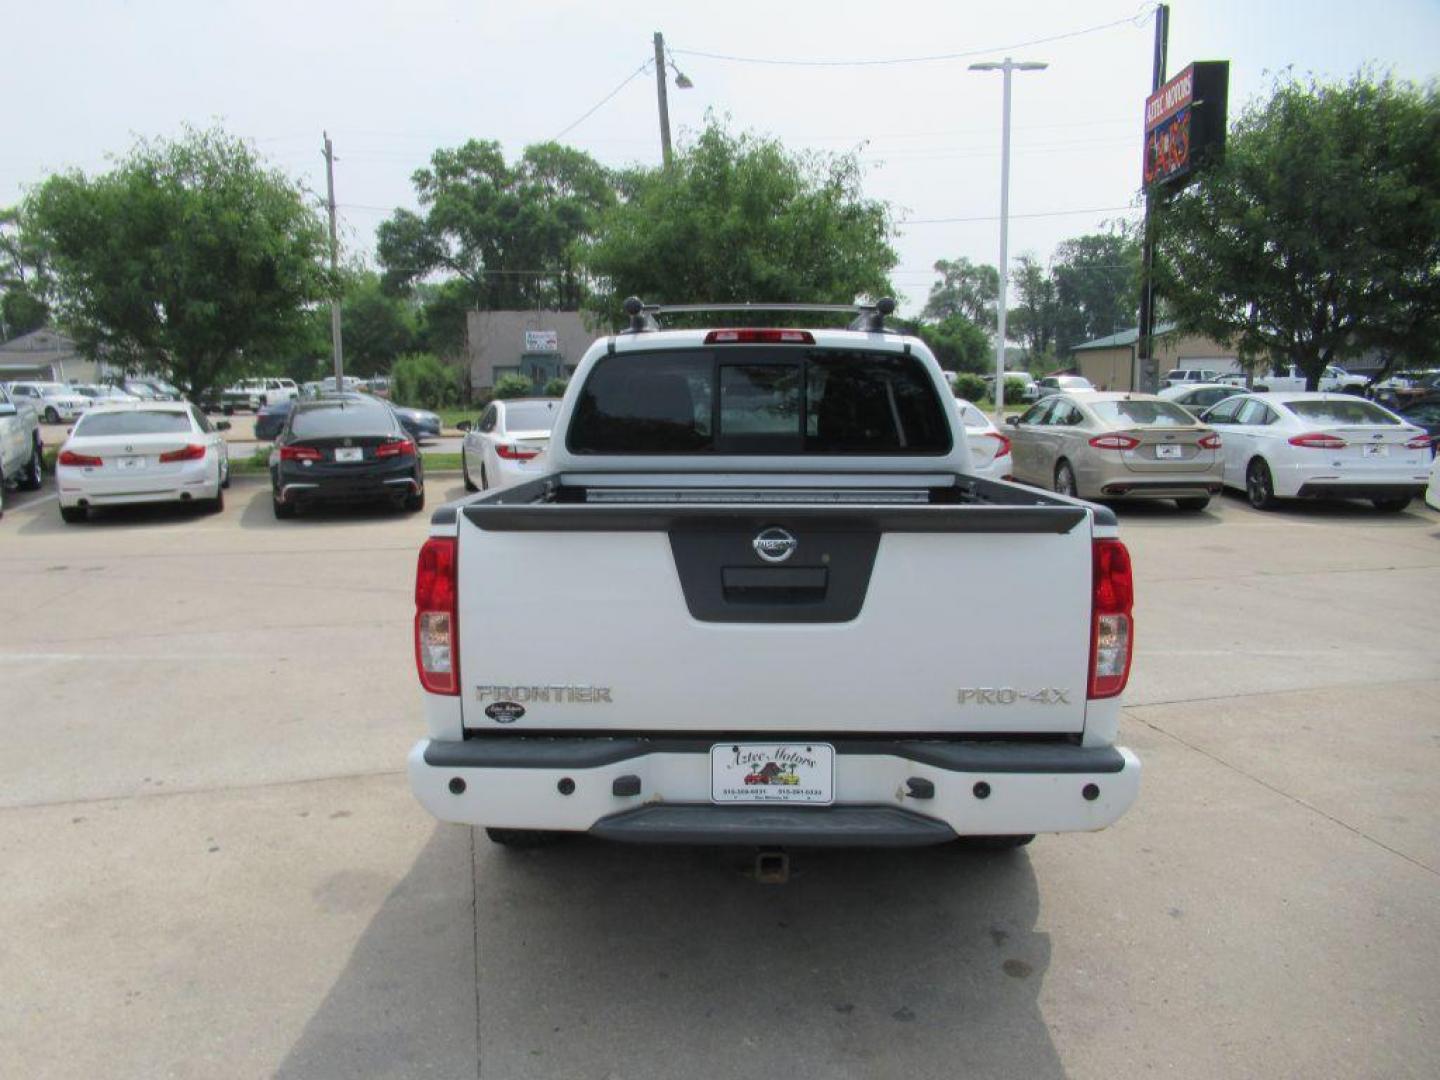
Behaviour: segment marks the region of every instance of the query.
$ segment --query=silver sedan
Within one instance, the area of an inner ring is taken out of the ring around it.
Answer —
[[[1120,499],[1173,499],[1183,510],[1201,510],[1223,486],[1221,437],[1183,408],[1155,395],[1094,392],[1073,396],[1063,393],[1044,398],[1019,417],[1011,419],[1012,471],[1015,479],[1081,498]]]

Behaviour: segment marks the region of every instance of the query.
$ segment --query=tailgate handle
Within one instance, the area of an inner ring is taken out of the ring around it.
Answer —
[[[828,585],[828,568],[801,568],[725,567],[722,571],[722,582],[725,600],[730,603],[781,604],[823,603]]]

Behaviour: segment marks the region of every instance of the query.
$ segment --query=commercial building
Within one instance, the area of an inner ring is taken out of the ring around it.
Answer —
[[[498,379],[508,374],[519,374],[530,380],[537,390],[553,378],[568,378],[573,372],[585,350],[597,336],[597,331],[585,313],[570,311],[529,310],[502,310],[498,311],[470,311],[467,316],[466,360],[472,391],[492,388]]]
[[[1075,347],[1071,354],[1072,367],[1097,387],[1109,390],[1135,390],[1132,380],[1135,365],[1138,330],[1132,329],[1093,340]],[[1161,323],[1156,326],[1154,352],[1158,378],[1173,369],[1211,369],[1224,373],[1242,371],[1236,350],[1201,335],[1181,333],[1173,323]]]

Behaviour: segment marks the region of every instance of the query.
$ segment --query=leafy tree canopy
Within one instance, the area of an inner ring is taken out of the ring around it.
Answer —
[[[364,377],[389,372],[396,357],[415,350],[417,342],[417,314],[413,304],[384,290],[379,275],[365,271],[351,276],[346,283],[342,311],[343,346],[346,372]]]
[[[1061,242],[1054,253],[1051,269],[1054,291],[1054,339],[1056,351],[1065,356],[1074,346],[1136,325],[1138,318],[1140,243],[1131,230],[1114,228],[1107,232],[1082,235]]]
[[[670,167],[630,171],[620,184],[629,196],[606,213],[584,257],[600,288],[592,307],[617,321],[621,299],[633,294],[652,302],[754,301],[851,303],[858,298],[892,294],[888,274],[898,258],[890,245],[892,226],[888,206],[863,196],[859,160],[854,156],[792,155],[776,140],[748,134],[735,136],[712,117],[696,139],[678,150]]]
[[[0,209],[0,338],[8,339],[43,327],[50,320],[53,283],[44,252],[22,226],[20,208]]]
[[[990,337],[965,315],[956,313],[949,316],[936,323],[921,323],[916,326],[916,333],[930,347],[942,369],[957,372],[984,372],[993,362],[993,348]]]
[[[993,265],[972,263],[968,258],[961,257],[954,260],[938,260],[933,268],[942,278],[933,285],[921,316],[931,320],[943,320],[955,315],[961,315],[988,331],[996,327],[999,284],[999,273]]]
[[[1373,348],[1414,357],[1432,356],[1440,317],[1440,90],[1360,75],[1339,86],[1282,79],[1269,99],[1248,108],[1229,133],[1225,157],[1165,204],[1159,238],[1158,286],[1182,326],[1235,344],[1244,356],[1297,363],[1314,389],[1326,363]]]
[[[576,258],[576,245],[592,236],[600,215],[616,200],[612,174],[582,151],[554,143],[531,145],[514,164],[507,163],[499,142],[472,140],[457,148],[435,150],[428,167],[417,170],[411,177],[423,212],[399,210],[379,227],[377,255],[390,290],[402,290],[437,274],[467,283],[470,305],[494,309],[532,308],[540,305],[577,310],[587,291]]]
[[[52,176],[28,198],[22,214],[28,238],[45,252],[54,273],[60,314],[84,350],[130,366],[156,370],[195,396],[245,370],[248,357],[278,356],[306,336],[307,306],[321,299],[330,285],[321,261],[326,251],[325,231],[301,189],[283,175],[266,167],[245,142],[214,129],[188,132],[176,141],[142,141],[110,172],[92,177],[76,172]]]

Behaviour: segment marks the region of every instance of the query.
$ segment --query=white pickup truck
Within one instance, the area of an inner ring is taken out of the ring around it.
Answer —
[[[485,826],[493,841],[516,846],[572,831],[617,841],[758,845],[916,846],[968,838],[987,847],[1020,846],[1037,833],[1100,829],[1116,821],[1137,797],[1140,761],[1114,741],[1133,646],[1131,562],[1108,509],[972,474],[966,438],[938,363],[922,341],[883,328],[893,301],[861,309],[850,329],[659,329],[656,318],[695,308],[648,308],[629,300],[630,330],[597,340],[585,354],[559,408],[541,478],[443,506],[418,557],[414,646],[428,732],[407,763],[413,794],[437,819]]]
[[[1307,380],[1303,372],[1296,364],[1276,365],[1268,375],[1257,375],[1254,379],[1255,392],[1304,392],[1307,388]],[[1335,365],[1326,365],[1319,382],[1318,389],[1323,392],[1363,393],[1368,384],[1366,377],[1350,373]]]

